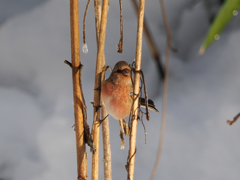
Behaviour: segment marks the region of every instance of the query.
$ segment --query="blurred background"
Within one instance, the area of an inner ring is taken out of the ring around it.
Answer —
[[[71,61],[69,0],[0,0],[0,151],[0,180],[54,180],[77,179],[75,133],[73,128],[74,120],[71,69],[63,63],[65,59]],[[240,58],[240,19],[239,15],[234,17],[220,36],[219,40],[213,43],[202,56],[198,56],[198,51],[213,19],[221,5],[222,1],[216,0],[165,0],[166,10],[172,33],[172,46],[178,50],[178,54],[171,52],[167,112],[167,121],[161,161],[155,179],[174,180],[238,180],[240,176],[240,121],[230,126],[226,123],[226,119],[232,119],[240,110]],[[119,22],[119,2],[110,0],[105,48],[106,64],[112,67],[120,60],[124,60],[131,64],[134,59],[136,43],[137,20],[134,10],[130,1],[123,1],[123,54],[117,53],[116,48],[120,37]],[[141,123],[138,124],[137,151],[136,158],[135,179],[149,179],[156,158],[161,122],[161,113],[151,112],[151,121],[144,120],[147,133],[147,144],[145,144],[144,130]],[[83,89],[88,109],[88,123],[92,124],[93,107],[90,103],[93,99],[94,78],[96,57],[96,44],[94,10],[92,1],[87,15],[86,30],[86,39],[89,50],[88,54],[81,53],[81,59],[83,66]],[[156,66],[144,38],[142,54],[142,66],[145,76],[149,97],[154,100],[156,107],[161,111],[162,91],[162,82],[159,77]],[[161,55],[161,61],[163,65],[165,58],[166,35],[161,13],[159,0],[146,1],[145,10],[145,16],[152,35]],[[129,142],[126,140],[126,150],[120,150],[119,126],[117,121],[110,117],[110,126],[112,157],[112,168],[113,179],[126,179],[127,175],[125,168],[127,160]],[[80,38],[82,38],[82,21],[87,0],[79,1],[80,31]],[[103,179],[102,146],[100,143],[100,160],[99,179]],[[91,177],[91,154],[87,146],[89,158],[88,165],[88,176]]]

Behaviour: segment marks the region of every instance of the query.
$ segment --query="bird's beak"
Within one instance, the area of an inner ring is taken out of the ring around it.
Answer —
[[[122,70],[122,74],[125,76],[128,76],[129,74],[129,69],[125,68],[127,69]]]

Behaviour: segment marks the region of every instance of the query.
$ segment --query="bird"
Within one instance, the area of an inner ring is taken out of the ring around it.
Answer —
[[[133,83],[132,81],[130,69],[128,63],[125,61],[120,61],[115,64],[115,65],[108,79],[107,79],[102,82],[101,89],[101,97],[106,107],[106,110],[108,114],[109,114],[117,120],[123,119],[128,116],[130,115],[133,99],[131,93],[133,90]],[[154,103],[152,100],[148,99],[149,109],[155,111],[155,112],[159,112],[155,107]],[[145,100],[144,98],[139,98],[140,104],[142,107],[146,107]]]
[[[133,96],[131,92],[133,91],[133,84],[129,64],[125,61],[120,61],[115,64],[115,65],[108,79],[107,79],[102,82],[101,89],[101,98],[103,102],[105,105],[107,113],[117,120],[119,120],[120,132],[120,136],[122,140],[121,145],[121,149],[124,149],[124,143],[123,134],[130,136],[129,135],[129,128],[126,122],[125,118],[130,115],[133,102]],[[156,112],[159,112],[156,108],[153,101],[149,99],[148,100],[148,108]],[[143,107],[146,107],[145,100],[144,98],[139,98],[140,105]]]
[[[101,97],[105,105],[107,113],[109,114],[117,120],[123,119],[128,116],[130,115],[133,99],[131,93],[133,90],[133,82],[132,82],[130,69],[128,63],[125,61],[120,61],[115,64],[115,65],[108,79],[107,79],[102,82],[101,89]],[[155,111],[155,112],[159,112],[155,107],[154,103],[152,100],[148,99],[149,107],[149,109]],[[145,100],[144,98],[139,98],[140,104],[142,107],[146,107]]]

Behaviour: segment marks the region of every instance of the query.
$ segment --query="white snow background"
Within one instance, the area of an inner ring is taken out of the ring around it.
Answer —
[[[0,170],[0,180],[56,180],[77,179],[75,137],[75,133],[72,127],[74,123],[71,69],[63,63],[65,59],[71,60],[70,33],[69,0],[0,0]],[[209,26],[209,18],[219,7],[216,0],[207,1],[183,0],[167,0],[165,5],[173,36],[173,46],[178,49],[179,53],[171,53],[168,96],[167,121],[163,150],[158,172],[155,179],[174,180],[240,180],[240,121],[230,126],[226,123],[226,119],[232,119],[240,110],[240,60],[240,46],[239,15],[235,17],[221,35],[219,40],[210,46],[202,57],[197,54]],[[124,60],[132,64],[135,54],[137,20],[130,1],[123,1],[123,23],[124,34],[122,55],[115,51],[120,37],[119,26],[119,2],[110,0],[105,48],[106,64],[112,67],[117,61]],[[144,131],[140,122],[138,128],[135,179],[140,180],[149,179],[156,157],[161,121],[161,114],[151,112],[151,118],[150,122],[144,121],[147,131],[147,144],[144,144]],[[88,106],[88,121],[91,125],[93,109],[90,103],[93,98],[94,78],[96,55],[95,28],[93,2],[91,2],[87,16],[86,31],[86,38],[89,50],[88,54],[81,53],[81,61],[84,66],[83,73],[83,85],[85,98]],[[112,157],[112,174],[114,180],[126,179],[127,175],[125,168],[128,151],[128,139],[125,150],[120,150],[120,143],[118,122],[111,117],[110,122]],[[159,80],[155,65],[144,39],[142,55],[142,67],[146,78],[149,97],[154,100],[157,107],[161,112],[162,90],[162,84]],[[166,35],[160,9],[159,0],[146,1],[146,19],[156,42],[161,53],[163,63],[165,56]],[[87,0],[79,1],[80,22],[82,21]],[[102,146],[100,145],[100,171],[99,179],[103,179]],[[88,175],[91,179],[91,154],[87,146],[89,158],[88,163]],[[80,23],[80,38],[82,38],[82,23]],[[206,2],[213,4],[208,7]]]

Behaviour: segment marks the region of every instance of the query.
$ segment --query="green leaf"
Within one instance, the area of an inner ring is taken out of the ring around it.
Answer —
[[[199,51],[199,54],[203,54],[208,46],[215,40],[218,40],[220,36],[219,35],[223,29],[232,17],[237,15],[238,13],[238,11],[237,10],[240,5],[240,0],[226,0],[219,11],[217,16],[211,26],[206,37],[205,38],[204,42]]]

